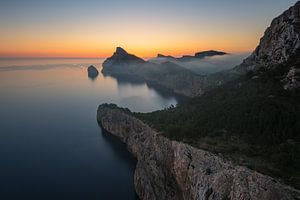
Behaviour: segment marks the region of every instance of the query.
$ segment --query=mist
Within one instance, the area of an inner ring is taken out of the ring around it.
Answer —
[[[240,64],[244,59],[250,55],[250,53],[243,53],[241,54],[229,54],[220,56],[216,56],[206,57],[202,59],[198,59],[196,58],[189,61],[181,61],[173,59],[160,57],[161,58],[155,58],[148,60],[151,62],[157,63],[161,63],[169,61],[177,64],[196,73],[201,75],[205,75],[225,70],[230,69]]]

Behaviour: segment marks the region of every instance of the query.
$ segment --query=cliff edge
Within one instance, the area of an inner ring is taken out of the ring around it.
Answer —
[[[127,145],[128,149],[138,160],[135,173],[134,182],[135,188],[138,195],[141,199],[187,199],[191,200],[196,199],[251,199],[255,200],[262,199],[279,200],[299,198],[299,191],[283,184],[274,179],[242,166],[235,166],[230,162],[209,152],[197,149],[187,144],[171,140],[161,135],[140,120],[132,116],[129,110],[119,108],[115,105],[109,104],[104,104],[99,106],[97,114],[97,120],[105,130],[118,137]]]

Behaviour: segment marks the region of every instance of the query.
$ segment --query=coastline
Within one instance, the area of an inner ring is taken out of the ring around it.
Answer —
[[[128,149],[137,160],[137,163],[134,178],[134,183],[137,194],[142,199],[292,199],[300,197],[300,192],[292,187],[283,184],[271,177],[262,174],[242,166],[235,166],[230,162],[214,154],[177,141],[173,141],[161,135],[140,120],[132,116],[129,110],[119,108],[115,105],[108,104],[104,104],[99,106],[97,114],[97,119],[103,129],[119,138],[122,142],[126,143]]]

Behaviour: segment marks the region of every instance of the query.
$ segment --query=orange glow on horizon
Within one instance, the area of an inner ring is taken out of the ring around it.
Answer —
[[[45,46],[41,48],[32,44],[31,47],[25,47],[28,45],[24,45],[25,48],[21,48],[17,50],[11,49],[10,51],[6,51],[0,50],[0,57],[48,57],[83,58],[104,58],[109,57],[115,52],[115,48],[119,46],[125,49],[129,53],[134,54],[137,56],[146,58],[147,57],[155,57],[158,53],[166,55],[178,56],[187,55],[194,55],[196,52],[210,50],[214,50],[223,51],[229,53],[237,53],[252,52],[258,43],[258,39],[254,39],[254,40],[247,44],[244,43],[240,44],[229,44],[225,41],[218,41],[218,43],[210,43],[209,41],[203,42],[193,42],[185,44],[171,44],[152,45],[138,46],[126,44],[122,45],[117,44],[113,44],[109,46],[100,48],[95,48],[81,47],[81,45],[74,42],[74,48],[71,48],[72,45],[66,44],[66,47],[57,49]]]
[[[252,52],[260,40],[261,35],[259,30],[253,30],[245,35],[236,30],[225,32],[221,32],[212,28],[202,32],[198,33],[191,32],[187,30],[174,32],[171,30],[156,30],[150,33],[147,28],[139,26],[138,28],[132,26],[121,33],[113,29],[109,31],[108,30],[98,34],[97,31],[90,32],[80,31],[70,34],[69,31],[59,33],[57,32],[52,33],[46,32],[40,30],[33,34],[32,31],[22,32],[15,31],[13,34],[7,33],[0,38],[1,47],[0,48],[0,57],[70,57],[103,58],[111,56],[117,46],[121,46],[128,52],[136,55],[140,57],[154,57],[159,53],[166,55],[178,56],[185,55],[192,55],[198,51],[213,50],[224,51],[230,53]],[[219,27],[219,29],[224,29],[224,27]],[[136,29],[141,28],[141,30]]]
[[[264,6],[254,12],[253,8],[257,8],[257,4],[252,2],[239,3],[235,2],[193,1],[188,3],[184,1],[175,1],[171,3],[166,1],[151,1],[146,3],[142,1],[111,1],[77,1],[70,4],[63,1],[59,4],[54,1],[39,1],[14,3],[1,6],[0,31],[0,57],[106,57],[111,56],[117,46],[123,47],[127,51],[140,57],[155,57],[158,53],[172,56],[191,55],[200,51],[215,50],[233,53],[252,52],[256,47],[265,30],[270,24],[272,19],[280,14],[296,0],[286,0],[279,4],[272,4],[265,2]],[[238,10],[244,12],[234,12]]]

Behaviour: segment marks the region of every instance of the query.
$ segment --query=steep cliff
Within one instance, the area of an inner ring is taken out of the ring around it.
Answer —
[[[282,14],[273,20],[270,26],[266,30],[263,37],[261,39],[259,44],[253,53],[240,65],[236,67],[236,70],[241,72],[260,69],[260,68],[271,69],[275,67],[279,64],[286,62],[291,58],[296,55],[300,53],[300,0],[296,4],[287,10]]]
[[[127,146],[129,150],[138,160],[135,173],[134,182],[137,194],[142,199],[157,199],[161,200],[166,199],[187,199],[191,200],[196,199],[264,199],[277,200],[299,198],[299,191],[284,185],[272,178],[261,174],[245,167],[236,166],[220,157],[208,152],[194,148],[190,145],[170,140],[164,137],[141,121],[132,116],[128,110],[117,108],[117,106],[109,104],[99,105],[97,114],[97,118],[99,122],[104,129],[120,138]]]

